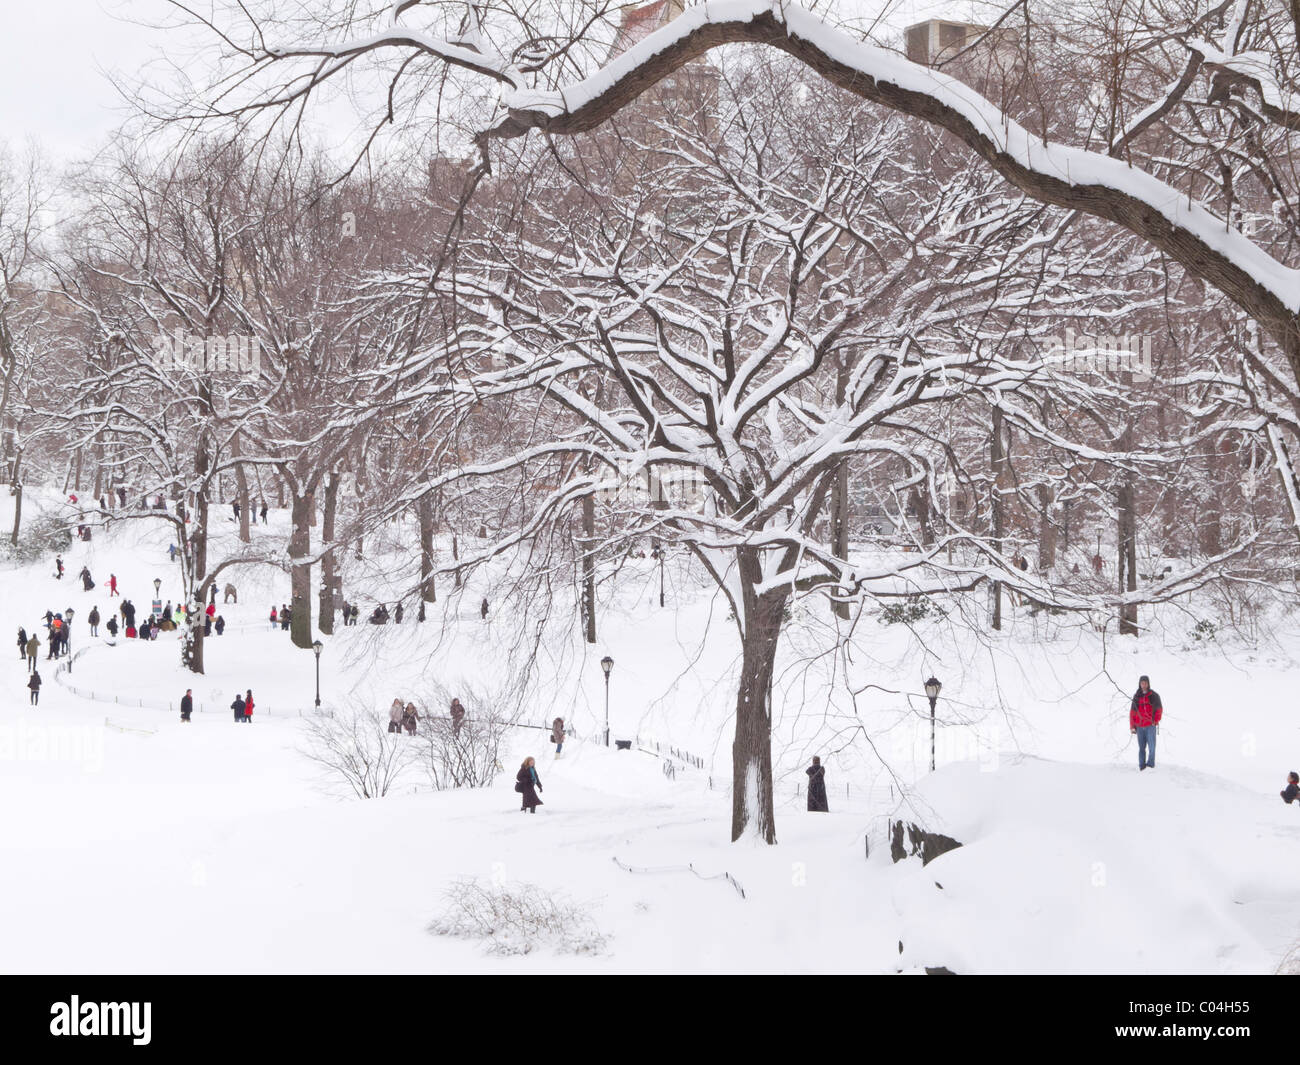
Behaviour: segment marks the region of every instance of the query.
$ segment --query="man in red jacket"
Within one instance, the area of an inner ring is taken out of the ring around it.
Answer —
[[[1150,688],[1149,676],[1143,675],[1139,681],[1139,687],[1131,702],[1130,719],[1131,733],[1136,735],[1138,740],[1139,769],[1154,768],[1154,761],[1158,728],[1162,716],[1163,708],[1160,696]]]

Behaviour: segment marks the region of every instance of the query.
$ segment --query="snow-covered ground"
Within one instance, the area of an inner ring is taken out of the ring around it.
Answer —
[[[4,972],[911,972],[942,965],[958,972],[1260,973],[1276,970],[1300,935],[1300,810],[1277,799],[1288,769],[1300,767],[1300,737],[1292,706],[1300,636],[1277,628],[1259,647],[1185,639],[1186,617],[1162,614],[1163,632],[1124,644],[1084,628],[1016,613],[1001,636],[977,635],[953,612],[916,630],[864,620],[848,658],[815,654],[829,621],[818,606],[798,611],[784,649],[776,696],[778,847],[729,843],[729,723],[738,645],[721,606],[678,565],[670,568],[670,609],[657,607],[658,569],[640,560],[603,589],[600,645],[549,644],[524,719],[539,724],[561,713],[582,733],[556,762],[540,731],[514,730],[495,784],[480,790],[434,793],[414,774],[382,801],[331,798],[301,747],[315,692],[314,660],[266,622],[270,605],[288,599],[288,576],[272,567],[235,573],[241,604],[219,607],[232,628],[209,645],[207,676],[182,672],[174,637],[151,642],[91,640],[83,620],[94,603],[105,611],[109,571],[142,610],[158,576],[172,601],[180,591],[162,534],[137,522],[73,547],[61,583],[49,562],[0,571],[0,605],[10,628],[35,628],[46,609],[76,608],[71,676],[41,658],[42,701],[31,709],[16,645],[0,688],[0,904],[8,917],[0,961]],[[424,626],[360,626],[323,639],[322,697],[342,713],[353,700],[384,708],[395,694],[418,699],[432,681],[496,690],[518,627],[505,609],[480,619],[478,586],[447,598]],[[606,939],[598,954],[569,954],[545,945],[524,957],[488,953],[483,942],[428,934],[459,878],[550,893],[576,904]],[[1149,673],[1166,706],[1155,771],[1139,773],[1127,723],[1127,699],[1139,673]],[[617,662],[610,686],[613,736],[683,747],[706,761],[667,778],[657,757],[603,749],[604,684],[597,660],[608,651]],[[918,859],[891,863],[884,825],[898,815],[964,842],[924,868]],[[345,585],[365,605],[401,586],[410,562],[393,554],[350,565]],[[808,815],[795,788],[812,753],[827,762],[831,813]],[[545,803],[535,816],[519,813],[512,774],[525,754],[537,756]],[[929,706],[916,694],[931,671],[942,677],[937,773],[929,774]],[[253,688],[258,708],[251,727],[235,727],[227,708],[236,691]],[[169,708],[189,686],[203,707],[188,726]],[[88,564],[99,587],[84,594],[75,574]],[[283,512],[256,535],[284,538]]]

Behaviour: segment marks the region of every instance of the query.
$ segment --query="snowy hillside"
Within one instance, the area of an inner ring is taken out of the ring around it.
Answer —
[[[1295,633],[1277,634],[1256,648],[1166,650],[1070,627],[1027,638],[1035,622],[1022,614],[995,640],[974,640],[949,617],[917,631],[871,622],[857,636],[848,680],[861,691],[855,711],[836,661],[803,655],[799,635],[825,619],[793,625],[777,680],[777,848],[728,843],[729,728],[737,643],[706,593],[681,574],[672,609],[659,610],[651,572],[603,585],[601,645],[554,643],[523,720],[536,726],[561,713],[580,734],[557,761],[539,729],[512,729],[492,787],[434,793],[416,772],[381,801],[342,800],[325,793],[319,769],[302,754],[314,695],[314,661],[265,620],[271,604],[288,599],[287,576],[268,568],[235,574],[241,603],[218,607],[231,628],[210,644],[207,676],[185,674],[174,636],[151,643],[90,638],[83,620],[94,604],[106,610],[108,574],[144,610],[156,576],[174,600],[165,539],[137,522],[72,547],[58,582],[50,560],[0,572],[0,601],[9,629],[37,630],[45,609],[75,608],[70,676],[43,658],[40,706],[28,706],[25,667],[13,647],[0,700],[1,908],[11,916],[1,967],[8,972],[428,972],[467,971],[895,973],[942,966],[957,972],[1267,973],[1279,968],[1300,935],[1300,811],[1276,797],[1300,752],[1293,710]],[[379,710],[432,680],[494,689],[512,620],[471,610],[487,587],[440,601],[425,625],[357,626],[323,639],[322,699],[341,711],[358,697]],[[589,951],[570,953],[562,936],[524,956],[489,952],[483,939],[430,934],[426,926],[449,913],[448,892],[463,880],[574,903]],[[1155,771],[1139,773],[1127,722],[1128,697],[1139,673],[1148,673],[1166,702]],[[919,858],[891,862],[885,823],[900,816],[964,844],[923,867]],[[679,761],[671,779],[653,754],[600,747],[605,691],[596,658],[610,652],[612,736],[681,748],[704,759],[703,769]],[[827,763],[830,814],[807,814],[797,785],[812,754]],[[914,694],[929,671],[943,675],[937,773],[929,774],[928,705]],[[513,772],[525,755],[537,757],[544,804],[534,816],[519,812]],[[364,605],[390,591],[357,563],[348,582]],[[252,727],[235,727],[227,706],[246,687],[258,697]],[[201,706],[187,726],[172,708],[189,686]],[[401,582],[400,555],[365,563]],[[75,576],[86,564],[98,585],[86,594]],[[256,535],[284,537],[282,513]],[[794,717],[796,697],[826,710]]]

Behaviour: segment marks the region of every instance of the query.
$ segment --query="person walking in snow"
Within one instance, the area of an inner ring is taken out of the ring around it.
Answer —
[[[267,524],[267,515],[268,511],[266,503],[263,501],[260,507],[260,517],[261,521],[264,525]]]
[[[174,562],[177,551],[176,547],[174,543],[169,543],[168,549],[169,561]]]
[[[135,628],[135,622],[136,606],[128,599],[123,601],[121,609],[124,619],[128,627]]]
[[[805,770],[808,777],[808,787],[807,810],[811,812],[828,812],[828,800],[825,786],[824,769],[820,762],[819,756],[813,756],[812,765]]]
[[[396,603],[393,615],[395,624],[401,624],[404,614],[403,604],[400,601]]]
[[[276,608],[273,604],[270,610],[270,625],[273,630],[277,628],[278,622],[278,613]]]
[[[401,722],[402,726],[409,735],[414,736],[416,733],[418,721],[418,714],[414,703],[408,702],[402,715]]]
[[[1140,677],[1138,689],[1132,699],[1130,713],[1130,732],[1138,737],[1139,769],[1154,768],[1154,761],[1158,728],[1163,712],[1162,702],[1159,695],[1151,689],[1149,677],[1145,675]]]
[[[38,705],[39,691],[42,683],[39,671],[33,670],[30,677],[27,685],[30,692],[30,705]]]
[[[522,800],[521,811],[526,810],[534,815],[537,806],[544,804],[537,794],[543,788],[535,767],[535,759],[529,755],[523,762],[517,776],[516,791],[522,794]]]
[[[109,587],[109,593],[110,597],[116,596],[119,594],[117,588],[117,580],[114,574],[110,574]]]
[[[450,707],[450,713],[453,729],[453,736],[458,735],[460,731],[466,715],[466,712],[458,698],[453,698]]]
[[[1288,780],[1287,787],[1280,794],[1285,803],[1290,804],[1300,797],[1300,774],[1293,771],[1288,774]]]
[[[116,638],[119,628],[115,615],[110,617],[105,625],[111,638]]]
[[[34,672],[36,669],[36,663],[39,650],[40,642],[34,633],[28,639],[26,645],[26,655],[29,672]]]
[[[20,626],[18,629],[17,639],[20,661],[26,657],[26,646],[28,638],[24,628]]]
[[[181,722],[190,722],[193,709],[192,689],[187,689],[180,703]]]
[[[561,716],[554,719],[550,739],[556,746],[555,753],[556,758],[560,757],[565,736],[564,720]]]
[[[404,711],[404,705],[400,697],[394,699],[390,707],[390,719],[388,728],[388,732],[400,734],[402,727],[402,719]]]
[[[90,612],[87,618],[92,638],[98,636],[97,630],[101,616],[96,604]]]
[[[219,615],[218,615],[215,621],[214,625],[216,633],[219,636],[223,634],[225,626],[224,617]]]
[[[251,723],[251,718],[253,713],[254,703],[251,688],[246,693],[244,701],[244,714],[243,719],[244,723]]]
[[[237,693],[234,702],[232,702],[231,707],[234,713],[234,720],[237,724],[243,720],[245,709],[245,703],[243,697]]]
[[[79,575],[83,583],[83,591],[89,591],[93,589],[94,585],[90,572],[87,566],[84,565]]]

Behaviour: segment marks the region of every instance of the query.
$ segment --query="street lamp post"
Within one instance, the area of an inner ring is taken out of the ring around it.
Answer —
[[[615,661],[607,655],[601,659],[601,667],[603,671],[605,679],[605,745],[608,749],[610,743],[609,728],[609,681],[611,672]]]
[[[936,702],[942,687],[941,682],[932,676],[923,685],[930,704],[931,714],[931,752],[930,768],[933,772],[936,767],[935,754]]]
[[[320,677],[319,666],[321,653],[323,649],[323,643],[319,640],[313,641],[312,648],[315,656],[316,668],[316,684],[315,707],[315,713],[319,716],[321,703],[320,692]]]
[[[155,596],[156,598],[160,596],[160,591],[162,580],[159,578],[155,578],[153,582],[155,590]]]

